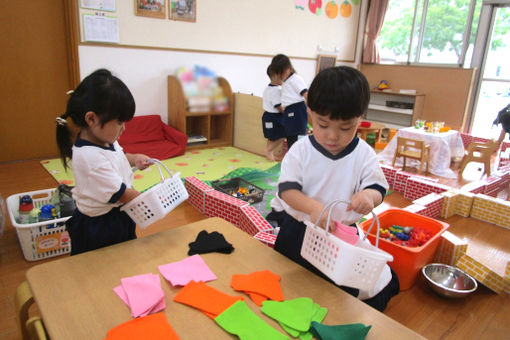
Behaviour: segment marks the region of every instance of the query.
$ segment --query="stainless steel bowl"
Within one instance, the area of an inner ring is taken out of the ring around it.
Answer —
[[[426,279],[429,286],[433,291],[442,296],[452,298],[458,298],[463,297],[473,292],[477,289],[477,281],[471,276],[458,268],[444,264],[438,263],[434,263],[423,266],[422,272]]]

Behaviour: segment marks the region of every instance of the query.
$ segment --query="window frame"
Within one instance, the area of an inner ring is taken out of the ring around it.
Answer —
[[[406,62],[398,61],[394,61],[390,63],[385,63],[383,64],[406,65],[424,66],[453,67],[455,66],[463,68],[465,62],[467,50],[469,49],[469,38],[473,24],[474,14],[477,0],[470,0],[469,8],[467,16],[467,20],[465,25],[462,44],[461,52],[457,61],[457,63],[439,63],[421,62],[420,60],[421,50],[423,46],[423,42],[427,16],[429,0],[415,0],[413,17]],[[414,47],[415,53],[413,59],[413,43],[415,39],[416,31],[418,31],[418,39],[416,47]],[[419,11],[419,4],[423,2],[423,7],[420,14]],[[417,23],[417,18],[421,13],[421,19],[419,25]],[[482,2],[485,4],[486,0]]]

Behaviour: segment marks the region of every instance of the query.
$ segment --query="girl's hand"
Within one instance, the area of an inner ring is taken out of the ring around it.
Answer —
[[[134,164],[138,169],[142,170],[147,168],[151,163],[151,162],[147,161],[151,158],[143,154],[136,154],[135,157]]]

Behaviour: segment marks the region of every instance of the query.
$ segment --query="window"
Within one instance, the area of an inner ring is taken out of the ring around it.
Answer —
[[[382,29],[378,39],[378,44],[382,63],[413,63],[469,65],[471,58],[482,0],[393,0],[389,2]]]

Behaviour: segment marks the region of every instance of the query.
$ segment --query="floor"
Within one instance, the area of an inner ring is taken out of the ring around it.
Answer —
[[[430,339],[507,339],[510,332],[510,298],[508,294],[499,295],[482,286],[468,298],[453,300],[436,296],[426,285],[421,276],[411,289],[402,292],[390,301],[385,314]],[[25,278],[25,271],[32,266],[54,259],[32,262],[26,262],[19,246],[16,232],[7,219],[4,235],[0,239],[0,316],[0,339],[19,339],[14,302],[14,295],[16,288]],[[444,221],[450,224],[450,231],[469,242],[469,254],[484,261],[499,272],[503,263],[510,259],[510,230],[472,219],[454,216]],[[0,194],[4,199],[10,195],[21,192],[55,187],[56,183],[41,166],[37,160],[0,165]],[[186,201],[167,216],[139,233],[139,237],[199,220],[205,217],[190,205]],[[464,173],[464,178],[451,180],[439,179],[440,182],[457,188],[481,177],[475,168],[471,173]],[[394,192],[386,198],[383,204],[393,207],[404,207],[410,204],[401,194]],[[31,314],[37,314],[37,307],[32,307]],[[502,192],[500,197],[506,197],[507,192]],[[413,173],[413,168],[405,170]]]

